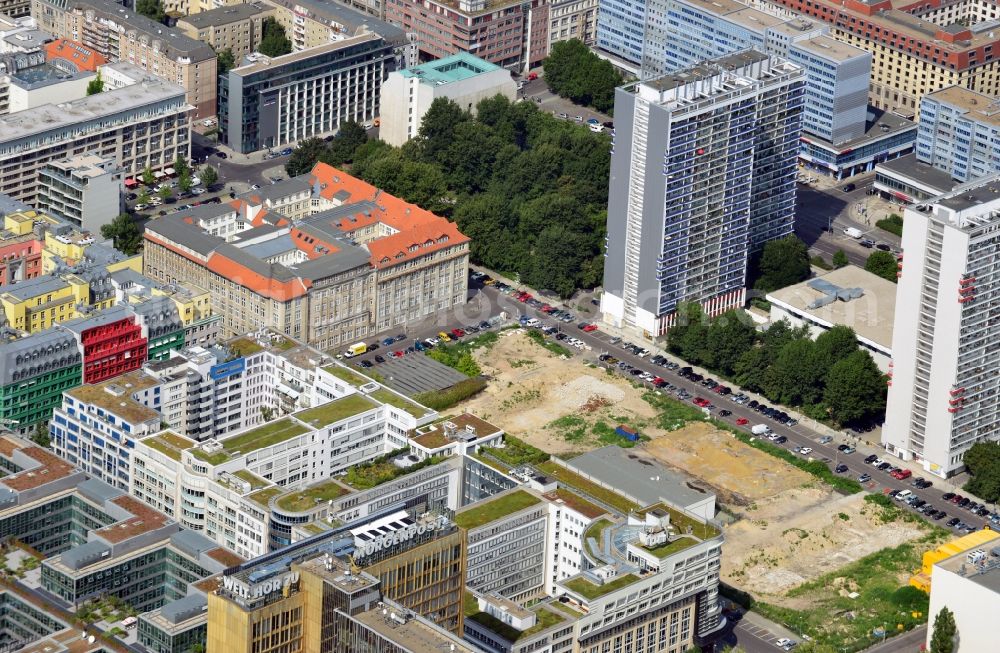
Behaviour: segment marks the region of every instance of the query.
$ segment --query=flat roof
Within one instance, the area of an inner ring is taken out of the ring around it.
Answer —
[[[815,144],[834,152],[845,152],[852,149],[856,149],[867,144],[888,138],[905,131],[912,130],[916,139],[917,123],[902,116],[869,106],[865,133],[858,137],[834,144],[829,141],[811,133],[806,133],[802,138],[807,142]]]
[[[160,413],[141,404],[132,398],[132,394],[158,384],[158,380],[140,370],[122,375],[95,385],[87,384],[65,391],[66,394],[82,402],[90,404],[114,414],[131,423],[137,423],[152,419],[160,419]]]
[[[467,507],[456,513],[454,521],[458,526],[468,529],[477,528],[538,504],[542,501],[537,497],[524,490],[518,490],[493,498],[478,502]]]
[[[315,428],[321,428],[342,420],[378,407],[378,405],[361,394],[354,393],[332,401],[294,414],[296,419]]]
[[[836,300],[818,308],[808,308],[813,301],[825,298],[827,294],[809,285],[814,279],[802,282],[768,293],[767,297],[769,301],[781,303],[826,324],[852,327],[859,337],[891,352],[897,285],[894,283],[854,265],[848,265],[817,277],[842,289],[861,288],[865,294],[861,297],[847,301]]]
[[[713,78],[727,73],[736,74],[735,70],[757,62],[767,60],[770,56],[753,49],[740,52],[704,61],[689,67],[678,70],[656,78],[639,82],[639,85],[648,87],[659,93],[671,90],[697,82]],[[722,93],[721,88],[717,93]]]
[[[182,87],[150,75],[136,84],[59,104],[45,104],[28,110],[0,116],[0,143],[16,140],[43,133],[67,128],[81,122],[96,120],[143,106],[175,98],[183,105],[185,92]]]
[[[1000,561],[991,555],[991,550],[996,543],[996,540],[980,548],[986,553],[985,564],[979,565],[973,564],[968,557],[971,551],[967,550],[945,559],[934,565],[938,567],[963,577],[970,582],[974,583],[1000,595]]]
[[[164,431],[143,439],[142,443],[164,454],[176,461],[180,462],[182,458],[181,454],[183,450],[187,449],[195,445],[194,441],[169,431]]]
[[[695,479],[668,469],[651,457],[644,455],[636,449],[624,449],[615,445],[610,445],[580,455],[567,461],[569,468],[580,472],[637,499],[641,505],[646,506],[666,501],[675,506],[686,509],[690,506],[714,497],[714,493],[707,489],[698,492]]]
[[[198,29],[229,24],[249,19],[255,16],[270,13],[271,8],[261,4],[249,3],[222,6],[188,15],[178,20],[178,23],[186,23]]]
[[[357,614],[352,617],[360,623],[398,645],[411,653],[442,653],[442,651],[457,651],[465,653],[474,653],[479,650],[468,645],[450,633],[433,625],[422,618],[411,618],[402,624],[384,615],[382,609],[374,608]]]
[[[308,428],[289,418],[286,417],[251,429],[220,441],[225,451],[231,454],[240,453],[247,453],[268,446],[280,443],[308,432]]]
[[[359,35],[333,42],[278,56],[272,57],[258,53],[252,53],[244,57],[243,63],[229,72],[244,76],[309,59],[313,57],[338,50],[369,41],[382,40],[380,35],[372,32],[368,32]]]
[[[306,512],[323,505],[327,502],[338,498],[353,491],[349,488],[342,485],[332,478],[319,483],[284,494],[276,500],[276,507],[289,512]]]
[[[409,78],[415,77],[428,84],[442,85],[466,80],[488,72],[501,69],[501,67],[467,53],[463,52],[399,71],[403,76]]]
[[[841,62],[868,55],[867,51],[855,47],[826,35],[819,36],[794,42],[791,46],[809,51],[830,60]]]
[[[1000,175],[996,175],[980,178],[954,188],[951,192],[935,199],[931,203],[959,212],[965,211],[1000,200],[1000,185],[998,181]],[[987,222],[994,222],[997,218],[992,210],[988,210],[984,207],[983,213],[977,216],[967,215],[960,226],[964,228],[973,228]]]
[[[954,85],[926,94],[923,99],[934,100],[965,111],[965,115],[967,119],[1000,127],[1000,99],[974,91],[964,87]]]
[[[900,177],[920,183],[943,194],[949,192],[959,184],[952,179],[950,174],[931,165],[918,160],[915,152],[878,164],[875,170],[897,175]]]

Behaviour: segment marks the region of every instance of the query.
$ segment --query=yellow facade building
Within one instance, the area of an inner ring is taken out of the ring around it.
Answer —
[[[931,586],[931,576],[934,565],[939,562],[964,552],[983,547],[991,548],[1000,544],[1000,534],[988,528],[974,532],[942,545],[932,551],[927,551],[923,554],[921,570],[910,579],[910,585],[929,593]]]

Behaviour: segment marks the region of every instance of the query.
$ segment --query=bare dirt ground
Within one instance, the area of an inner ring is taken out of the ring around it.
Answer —
[[[722,503],[732,506],[745,506],[759,499],[766,498],[813,481],[811,476],[781,460],[745,444],[728,433],[707,423],[693,422],[675,431],[664,434],[645,445],[646,451],[663,463],[704,479],[714,487]]]
[[[535,446],[553,454],[585,451],[605,445],[592,430],[593,424],[602,421],[614,428],[620,421],[641,428],[644,435],[654,437],[663,431],[646,426],[658,413],[642,398],[643,392],[617,375],[608,375],[603,370],[585,366],[577,359],[563,359],[535,343],[519,330],[501,332],[499,341],[491,347],[477,350],[474,356],[484,373],[494,377],[485,391],[457,408],[470,411]],[[565,417],[564,424],[557,421]]]
[[[862,494],[844,497],[823,486],[794,488],[760,501],[744,509],[745,517],[726,528],[726,542],[722,565],[722,579],[771,602],[788,607],[798,607],[808,599],[790,599],[784,596],[788,590],[884,548],[893,547],[922,536],[928,532],[919,523],[899,520],[886,523],[879,518],[877,508],[865,502]]]

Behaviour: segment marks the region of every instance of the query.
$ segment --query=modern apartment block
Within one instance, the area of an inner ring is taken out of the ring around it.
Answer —
[[[680,302],[697,302],[713,315],[744,304],[748,256],[767,241],[793,233],[796,163],[800,135],[804,80],[800,66],[752,50],[717,59],[662,77],[622,87],[616,91],[616,128],[610,180],[607,247],[601,308],[605,321],[660,337],[670,325]]]
[[[397,53],[398,44],[372,32],[274,58],[256,53],[248,55],[241,64],[221,77],[218,110],[221,140],[237,152],[250,153],[266,148],[279,147],[311,137],[335,132],[342,123],[349,121],[366,122],[378,116],[382,82],[388,73],[400,64]]]
[[[956,182],[965,182],[1000,172],[1000,101],[984,93],[957,86],[952,86],[923,95],[920,106],[920,120],[916,147],[918,159],[948,173]]]
[[[50,162],[39,170],[38,187],[36,198],[36,207],[41,210],[47,210],[64,217],[81,229],[98,235],[101,226],[113,220],[123,210],[123,173],[113,158],[104,158],[93,155],[85,155]]]
[[[224,316],[223,333],[230,336],[269,328],[324,350],[349,345],[373,333],[421,319],[466,302],[469,241],[451,222],[403,201],[326,164],[317,164],[308,178],[312,190],[309,197],[311,215],[298,219],[287,217],[281,211],[297,212],[302,191],[298,183],[282,184],[289,200],[249,193],[245,200],[181,211],[149,223],[145,235],[144,264],[147,275],[163,283],[184,282],[208,289],[213,295],[213,310]],[[263,208],[269,201],[275,208],[273,213]]]
[[[273,14],[274,10],[271,6],[260,2],[253,2],[245,4],[225,4],[209,10],[190,14],[179,19],[176,24],[176,28],[190,38],[208,44],[218,53],[229,49],[238,61],[244,56],[257,50],[263,35],[263,20]]]
[[[1000,174],[967,183],[914,209],[906,208],[903,242],[906,258],[901,261],[893,340],[894,363],[882,441],[890,455],[919,462],[927,472],[945,478],[963,469],[963,455],[975,442],[1000,439],[1000,408],[995,399],[1000,387],[1000,378],[995,375],[998,331],[991,317],[1000,286],[994,264],[1000,239]]]
[[[183,88],[186,101],[193,109],[193,118],[200,119],[216,115],[217,59],[215,52],[209,45],[134,12],[111,0],[32,0],[32,15],[38,22],[40,28],[59,37],[73,40],[95,50],[109,61],[127,61],[140,67],[152,74]]]
[[[391,145],[400,146],[417,135],[422,124],[422,119],[436,98],[445,98],[452,100],[463,109],[475,111],[479,101],[501,94],[513,102],[517,96],[517,89],[509,71],[505,69],[466,53],[461,53],[399,71],[390,72],[381,89],[381,114],[380,138]]]
[[[139,369],[147,359],[149,338],[143,332],[147,330],[128,306],[117,305],[97,312],[93,315],[64,322],[60,326],[73,334],[83,355],[83,383],[88,384],[98,383]]]
[[[831,34],[834,38],[870,52],[873,58],[872,80],[868,101],[877,107],[912,117],[919,107],[920,100],[926,93],[957,84],[993,96],[1000,94],[1000,65],[995,57],[1000,40],[996,20],[997,9],[995,3],[985,0],[954,3],[911,0],[896,3],[889,0],[847,0],[767,0],[774,4],[831,24]]]
[[[421,60],[440,59],[463,51],[510,70],[523,71],[541,64],[548,52],[549,44],[548,25],[550,4],[544,0],[532,0],[525,2],[514,0],[385,0],[386,20],[401,27],[408,33],[415,33]]]
[[[30,204],[36,201],[39,191],[38,173],[49,163],[70,157],[92,155],[113,159],[127,175],[138,174],[147,167],[158,170],[170,166],[178,156],[188,158],[190,154],[189,106],[185,101],[183,88],[150,76],[141,83],[57,105],[44,105],[29,111],[0,116],[0,192]]]
[[[608,57],[616,66],[633,74],[639,74],[643,58],[643,49],[645,42],[646,21],[645,17],[647,4],[646,0],[603,0],[599,2],[597,23],[596,46],[602,56]]]

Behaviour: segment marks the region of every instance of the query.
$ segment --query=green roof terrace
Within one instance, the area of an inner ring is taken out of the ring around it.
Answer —
[[[171,458],[176,461],[180,462],[182,458],[181,452],[196,445],[193,441],[170,431],[163,431],[147,438],[141,441],[151,448]]]
[[[567,589],[589,600],[593,600],[599,598],[629,585],[639,580],[639,576],[632,574],[626,574],[604,584],[595,584],[587,578],[583,576],[578,576],[563,582],[562,585]]]
[[[711,523],[701,521],[684,512],[662,503],[657,503],[636,511],[637,515],[644,516],[649,512],[655,510],[663,511],[669,514],[670,522],[677,535],[690,535],[703,541],[713,539],[721,535],[721,531]]]
[[[372,380],[344,366],[333,364],[321,369],[341,380],[356,387],[358,387],[372,382]]]
[[[416,418],[420,418],[428,414],[430,411],[424,407],[414,402],[410,401],[395,393],[383,387],[367,395],[383,404],[387,404],[408,413]]]
[[[489,614],[479,610],[478,602],[472,594],[467,590],[464,601],[464,611],[466,620],[472,620],[509,642],[515,642],[526,639],[554,627],[575,619],[583,615],[570,609],[555,611],[548,609],[556,604],[542,603],[530,609],[536,616],[536,622],[534,626],[521,631]]]
[[[266,509],[269,507],[269,503],[272,498],[280,494],[284,491],[284,488],[276,486],[272,486],[258,491],[244,497]]]
[[[261,351],[265,348],[254,340],[245,336],[233,339],[226,343],[232,352],[238,357],[244,357]]]
[[[232,474],[238,478],[249,483],[251,486],[251,490],[254,491],[264,488],[271,484],[270,482],[254,474],[248,470],[238,470]]]
[[[310,429],[287,417],[263,425],[221,441],[222,450],[209,453],[200,447],[192,448],[191,453],[198,459],[213,465],[218,465],[228,461],[235,455],[254,451],[283,442],[308,432]]]
[[[329,501],[351,492],[352,491],[333,480],[328,480],[311,486],[285,494],[276,501],[276,507],[288,512],[305,512]]]
[[[321,428],[375,408],[376,404],[360,394],[351,394],[324,404],[293,414],[298,420],[315,428]]]
[[[482,502],[456,514],[454,522],[459,526],[468,529],[476,528],[497,520],[540,503],[540,499],[523,490],[518,490],[494,499]]]

